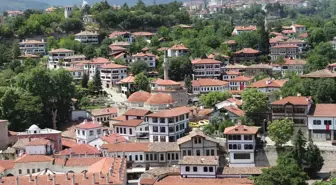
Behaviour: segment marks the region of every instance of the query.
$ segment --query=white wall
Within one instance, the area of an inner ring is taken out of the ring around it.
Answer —
[[[196,177],[211,178],[216,177],[216,166],[204,166],[190,165],[180,165],[180,171],[181,175],[185,175],[189,177]],[[213,172],[209,172],[209,168],[210,167],[214,168],[213,169]],[[188,173],[186,170],[186,167],[189,166],[190,169]],[[204,172],[204,167],[207,167],[208,171],[208,172]],[[194,167],[197,167],[197,172],[194,172]]]
[[[40,146],[25,146],[26,153],[29,154],[41,154],[45,155],[47,153],[46,148],[46,146],[42,145]]]
[[[330,130],[335,130],[336,126],[335,119],[335,117],[317,117],[313,116],[315,117],[308,117],[308,129],[311,130],[326,130],[326,125],[324,123],[325,120],[331,120],[331,124],[332,123],[329,127]],[[321,121],[321,125],[314,125],[313,122],[315,120],[319,120]]]

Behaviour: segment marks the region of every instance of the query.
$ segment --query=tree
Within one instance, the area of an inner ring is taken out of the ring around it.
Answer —
[[[188,93],[192,93],[192,82],[190,76],[187,76],[184,80],[184,85],[188,92]]]
[[[293,130],[294,125],[293,121],[286,119],[282,119],[284,120],[275,120],[270,124],[268,126],[268,134],[271,139],[275,142],[277,146],[281,146],[287,142],[289,141],[293,134],[294,128]]]
[[[317,171],[318,172],[319,172],[324,164],[324,160],[318,147],[314,144],[312,140],[310,140],[307,147],[306,154],[306,158],[308,175],[312,178],[316,178]]]
[[[89,77],[87,73],[85,73],[84,72],[83,77],[81,81],[81,84],[82,88],[88,88],[88,85]]]
[[[307,185],[306,180],[308,180],[307,176],[297,164],[291,159],[286,158],[286,165],[282,164],[283,163],[278,163],[278,165],[267,169],[263,169],[261,175],[254,178],[254,185],[303,185]]]
[[[260,21],[259,23],[257,32],[259,36],[259,50],[264,54],[269,54],[269,34],[267,30],[266,32],[265,25],[264,21]]]
[[[254,120],[257,116],[259,114],[264,112],[268,110],[268,99],[267,95],[261,92],[254,88],[249,88],[242,93],[242,99],[244,103],[243,102],[242,108],[245,112],[245,115],[252,120]]]
[[[51,36],[47,38],[47,48],[49,51],[55,49],[57,49],[59,47],[58,44],[57,39],[56,41],[55,37]]]
[[[231,97],[231,96],[232,95],[225,91],[223,92],[214,91],[212,91],[206,94],[201,95],[200,100],[201,103],[207,107],[211,107],[215,105],[215,104],[225,100]]]
[[[191,76],[192,74],[192,66],[191,62],[188,57],[182,56],[184,57],[178,57],[172,58],[170,59],[169,70],[169,77],[171,80],[178,81],[182,81],[187,76]]]
[[[83,97],[80,101],[80,108],[81,108],[85,110],[88,105],[89,107],[90,101],[91,100],[87,97]]]
[[[136,75],[143,72],[144,73],[146,73],[148,68],[148,63],[144,61],[140,60],[139,60],[135,62],[131,65],[131,71],[133,75]]]
[[[20,45],[16,42],[14,42],[12,46],[12,57],[13,59],[17,59],[20,55],[21,54],[19,46]]]
[[[83,52],[86,57],[86,58],[91,59],[95,57],[96,55],[95,47],[93,45],[89,44],[87,45],[83,48]]]
[[[302,169],[305,161],[305,157],[306,149],[305,150],[306,144],[306,140],[302,132],[300,128],[294,138],[293,143],[294,145],[292,151],[293,156],[297,163]]]
[[[323,28],[311,28],[311,31],[310,29],[308,40],[309,42],[313,47],[318,44],[322,42],[325,42],[326,40],[326,35],[325,37]]]
[[[98,93],[102,91],[102,84],[100,76],[100,71],[97,69],[96,68],[95,74],[93,78],[93,91],[94,93]]]
[[[331,178],[327,180],[323,180],[315,182],[315,184],[313,185],[335,185],[336,183],[336,178],[332,177]]]
[[[145,75],[143,72],[138,74],[135,77],[134,84],[136,88],[137,91],[143,90],[141,91],[148,91],[146,92],[150,91],[150,84],[149,80]]]

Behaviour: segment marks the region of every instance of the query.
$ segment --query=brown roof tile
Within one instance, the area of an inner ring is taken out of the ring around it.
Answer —
[[[119,83],[134,83],[135,77],[133,75],[129,75],[129,76],[119,81]]]
[[[242,104],[242,100],[237,99],[233,98],[230,98],[226,100],[232,103],[235,103],[236,105],[241,106]]]
[[[115,133],[114,133],[112,134],[111,134],[107,136],[103,136],[99,137],[102,138],[100,139],[106,142],[111,144],[114,143],[122,143],[127,141],[127,139],[119,134]]]
[[[275,101],[270,104],[275,105],[284,105],[288,103],[295,105],[307,105],[311,104],[311,99],[312,101],[311,97],[299,96],[289,96],[284,98],[283,98],[279,100]]]
[[[160,86],[166,86],[175,85],[179,85],[181,84],[177,82],[172,80],[164,80],[159,78],[155,80],[156,81],[151,82]]]
[[[253,135],[257,133],[259,129],[258,127],[242,125],[238,124],[237,125],[225,128],[224,133],[224,134],[228,134],[232,135],[236,134],[249,135]]]
[[[237,76],[237,77],[232,79],[228,79],[227,81],[240,82],[247,82],[252,80],[252,78],[245,76]]]
[[[250,48],[242,48],[244,49],[234,52],[234,54],[242,54],[240,53],[249,54],[259,54],[260,52],[260,51]]]
[[[210,86],[228,86],[228,82],[215,79],[211,79],[201,78],[202,79],[194,80],[192,82],[192,86],[195,87]]]
[[[262,169],[266,169],[268,167],[224,167],[223,174],[226,175],[260,175],[262,173]]]
[[[190,109],[188,107],[184,106],[183,107],[179,107],[170,109],[168,110],[164,110],[154,113],[148,115],[146,116],[153,117],[159,117],[164,118],[175,117],[183,114],[187,114],[190,113]]]
[[[81,155],[86,154],[91,155],[96,154],[100,154],[100,153],[97,148],[92,146],[88,144],[80,144],[78,145],[73,147],[69,149],[66,149],[61,151],[57,154],[55,154],[60,156],[65,155],[70,155],[70,153],[76,155]]]
[[[26,154],[21,157],[15,160],[14,163],[23,163],[40,162],[49,162],[53,161],[53,158],[49,156],[43,155],[30,155]]]
[[[177,141],[177,145],[178,143],[179,145],[191,140],[194,137],[201,137],[209,141],[211,141],[217,143],[219,142],[216,139],[212,138],[211,137],[206,135],[201,131],[193,131],[191,132],[187,135],[183,137],[178,139]]]
[[[101,66],[101,68],[106,69],[116,69],[123,68],[127,69],[129,67],[126,66],[113,63],[109,63],[111,64],[105,64]]]
[[[58,48],[60,49],[55,49],[48,52],[51,53],[70,53],[75,51],[63,48]]]
[[[181,165],[212,165],[216,166],[218,163],[218,157],[216,156],[184,156],[182,160],[180,160],[178,164]]]
[[[142,103],[146,101],[147,101],[148,97],[149,99],[151,95],[149,92],[143,91],[137,91],[130,95],[127,101],[129,102],[136,103]]]
[[[138,109],[129,109],[126,113],[122,114],[125,116],[144,116],[152,112],[148,111],[150,110]]]
[[[119,122],[112,124],[115,126],[123,126],[132,127],[136,127],[140,125],[140,124],[144,122],[144,120],[132,119],[133,120],[128,120]]]
[[[192,64],[221,64],[221,62],[217,60],[211,59],[196,59],[192,61]]]
[[[326,117],[335,117],[336,115],[336,104],[316,104],[310,109],[312,109],[311,113],[307,116]]]
[[[304,60],[298,59],[286,58],[284,59],[285,63],[283,64],[288,65],[302,65],[306,64],[306,61]]]
[[[267,79],[263,79],[258,81],[257,81],[251,84],[249,87],[254,88],[269,88],[271,87],[276,88],[280,88],[288,81],[284,80],[277,80]]]
[[[118,108],[116,107],[106,107],[108,108],[96,109],[90,110],[90,113],[94,116],[108,115],[113,114],[117,114],[118,110]]]
[[[256,31],[257,29],[258,28],[254,25],[249,25],[251,26],[235,26],[235,29],[238,31]]]
[[[170,48],[170,50],[190,50],[182,44],[179,45],[175,45]]]
[[[42,138],[37,138],[29,142],[26,146],[36,146],[47,145],[51,143],[50,140]]]
[[[164,178],[159,181],[155,182],[154,185],[253,185],[253,181],[247,178],[221,178],[223,179],[217,178],[184,178],[179,175],[175,176],[168,176]]]
[[[165,104],[163,105],[173,104],[174,102],[174,100],[172,96],[168,94],[164,93],[158,93],[156,94],[152,94],[150,98],[145,102],[145,104],[154,105],[161,105]]]
[[[336,78],[336,73],[333,72],[327,69],[324,69],[316,71],[306,74],[300,76],[302,77],[307,78]]]
[[[64,146],[70,148],[80,145],[75,141],[77,140],[65,138],[62,138],[62,146]]]
[[[245,115],[245,112],[237,107],[233,106],[227,106],[223,107],[224,109],[238,116],[240,116],[240,117]]]
[[[176,152],[180,151],[179,145],[175,142],[156,142],[154,143],[149,143],[148,147],[148,151],[153,152]]]
[[[102,149],[107,149],[108,152],[141,152],[139,151],[147,152],[149,148],[149,143],[119,143],[117,144],[104,144],[102,145]]]
[[[85,121],[80,124],[76,126],[76,128],[83,129],[90,129],[103,127],[104,126],[100,123],[98,122],[83,120]]]

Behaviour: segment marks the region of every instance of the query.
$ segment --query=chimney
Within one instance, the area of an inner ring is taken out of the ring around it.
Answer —
[[[38,181],[37,176],[38,175],[34,176],[34,179],[35,185],[38,185]]]
[[[297,96],[300,97],[301,97],[301,93],[298,93]]]
[[[106,184],[109,184],[109,177],[110,173],[108,172],[106,175]]]
[[[56,175],[54,173],[53,178],[53,185],[56,185]]]
[[[85,119],[83,123],[86,124],[87,123],[87,119]]]
[[[271,82],[271,80],[266,80],[266,85],[270,84]]]
[[[29,182],[32,182],[32,174],[29,174]]]
[[[49,173],[48,175],[48,181],[52,180],[51,179],[51,175]]]
[[[86,172],[86,170],[83,174],[83,179],[87,179]]]
[[[72,156],[72,148],[69,148],[69,152],[70,152],[69,158],[73,157]]]
[[[95,173],[93,173],[92,176],[92,184],[95,184]]]
[[[16,185],[19,185],[19,179],[17,175],[15,179]]]
[[[99,177],[101,180],[103,177],[103,175],[101,171],[100,170]]]
[[[72,177],[72,185],[75,185],[75,174],[73,174]]]
[[[85,158],[87,158],[87,152],[85,152]]]
[[[66,180],[69,180],[69,173],[66,173]]]

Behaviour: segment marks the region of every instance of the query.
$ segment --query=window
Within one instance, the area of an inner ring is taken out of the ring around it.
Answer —
[[[18,171],[19,174],[22,174],[22,170],[20,168]]]
[[[168,153],[167,156],[167,160],[170,160],[170,153]]]
[[[193,167],[193,172],[197,172],[197,167]]]
[[[146,160],[149,161],[149,154],[146,154]]]
[[[203,167],[203,171],[206,172],[208,172],[208,167]]]
[[[250,159],[250,154],[248,153],[249,154],[244,153],[240,154],[239,152],[239,154],[237,153],[235,154],[234,155],[234,159]]]
[[[132,161],[132,155],[129,155],[129,160]]]
[[[249,150],[253,149],[253,145],[251,144],[245,144],[244,147],[245,150]]]
[[[160,154],[160,160],[163,161],[164,159],[164,154]]]
[[[196,156],[200,156],[200,150],[196,150]]]
[[[153,132],[158,132],[158,126],[153,126]]]
[[[176,160],[179,160],[179,153],[177,153],[175,154]]]
[[[152,120],[153,123],[157,123],[158,122],[158,118],[153,117]]]
[[[324,125],[331,125],[331,120],[324,120]]]
[[[183,150],[183,154],[181,155],[186,156],[186,152],[187,151]]]
[[[186,172],[189,172],[190,171],[190,167],[188,166],[186,166],[185,169]]]
[[[143,156],[141,154],[140,156],[140,160],[142,161],[143,160]]]
[[[77,130],[77,134],[80,135],[80,130]]]
[[[165,133],[166,129],[165,131],[165,127],[160,127],[160,131],[161,133]]]
[[[90,130],[89,133],[90,136],[93,136],[93,130]]]
[[[209,172],[213,172],[214,171],[213,167],[209,167]]]
[[[175,127],[171,126],[169,128],[169,133],[173,133],[174,132],[174,128]]]
[[[129,128],[129,134],[132,135],[132,128]]]
[[[208,150],[206,150],[206,156],[209,156],[210,155],[210,151]]]
[[[160,118],[160,123],[165,123],[165,118]]]
[[[98,135],[102,134],[101,133],[101,129],[98,129],[97,132]]]
[[[125,135],[126,133],[126,128],[123,128],[123,131]]]
[[[38,167],[37,172],[40,172],[40,169]]]
[[[153,154],[150,154],[150,159],[152,162],[153,158]]]
[[[321,120],[313,120],[313,125],[321,125]]]
[[[135,155],[135,160],[138,161],[138,155]]]
[[[193,155],[191,154],[191,150],[188,150],[188,156],[189,156]]]
[[[171,159],[174,160],[175,160],[175,156],[174,153],[171,153]]]
[[[215,156],[215,150],[213,148],[211,151],[211,156]]]
[[[231,140],[241,140],[241,135],[228,135],[230,141]]]
[[[30,169],[27,169],[27,174],[30,174]]]
[[[174,131],[178,132],[179,130],[179,126],[177,124],[175,128],[177,129]]]
[[[166,142],[166,137],[164,136],[160,136],[160,142]]]
[[[158,142],[158,136],[153,136],[153,140],[154,142]]]
[[[85,136],[85,131],[82,131],[82,135]]]
[[[244,140],[252,140],[252,135],[244,135]]]

